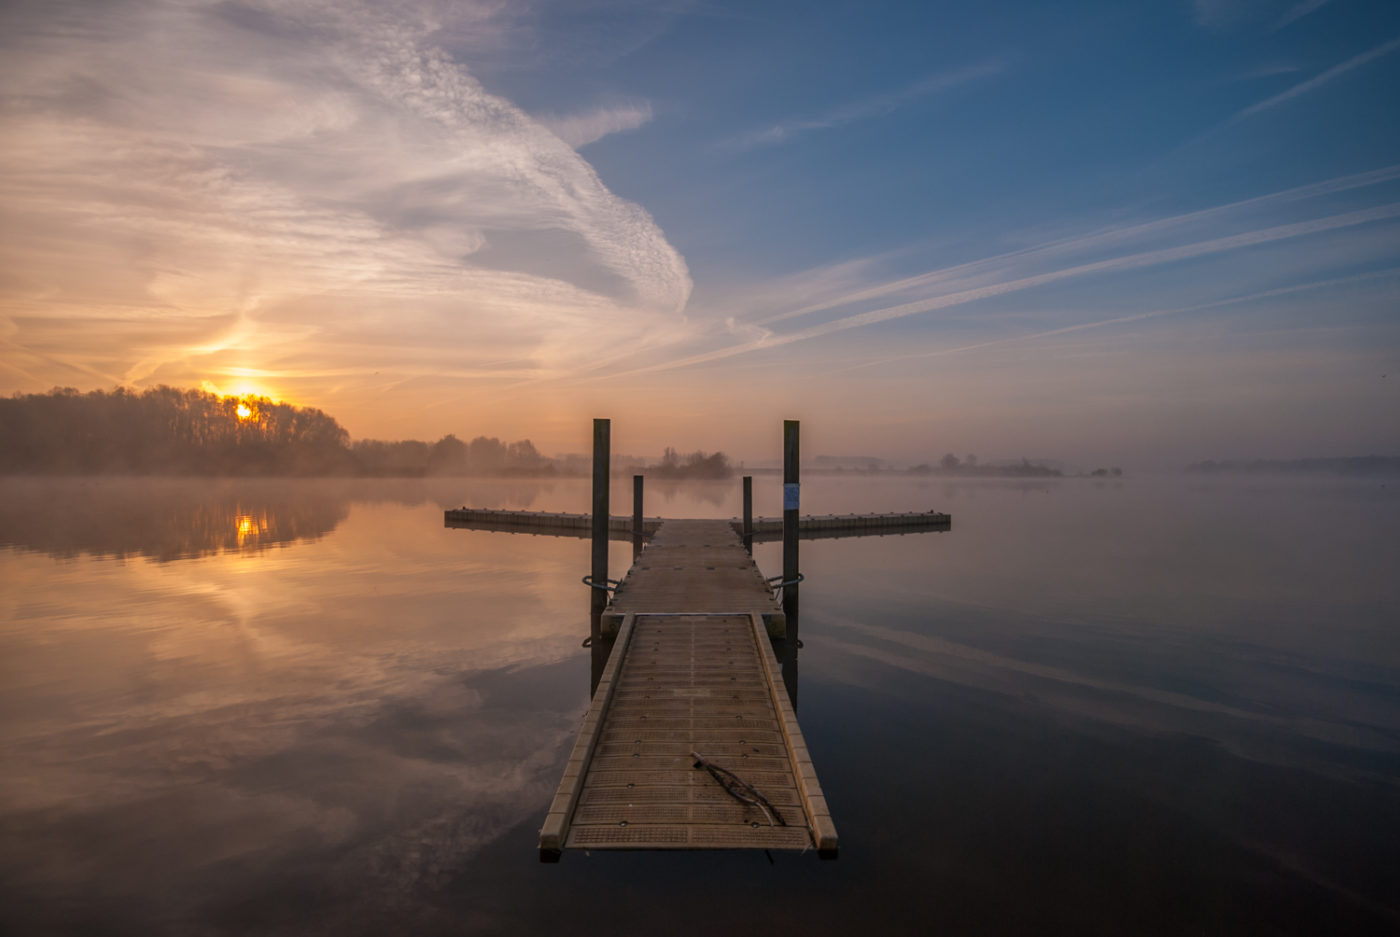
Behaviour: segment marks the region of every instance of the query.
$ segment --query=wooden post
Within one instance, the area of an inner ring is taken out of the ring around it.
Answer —
[[[745,475],[742,480],[743,504],[743,531],[742,538],[746,550],[752,555],[753,519],[752,494],[752,476]]]
[[[799,640],[799,588],[796,582],[799,576],[798,537],[800,506],[799,453],[799,421],[787,420],[784,424],[783,576],[782,602],[786,620],[784,664],[784,682],[795,711],[797,706],[797,672],[796,659]]]
[[[641,552],[644,534],[643,503],[643,497],[644,475],[637,474],[633,476],[633,510],[632,535],[633,555],[634,559]]]
[[[799,466],[799,420],[785,420],[784,425],[783,559],[783,581],[788,582],[798,577],[798,534],[800,499]],[[785,586],[784,596],[789,592]]]
[[[598,587],[607,585],[610,511],[610,419],[593,419],[593,478],[591,530],[592,546],[591,580],[595,587],[591,589],[591,636],[596,643],[601,636],[601,616],[607,604],[608,594],[606,590]]]

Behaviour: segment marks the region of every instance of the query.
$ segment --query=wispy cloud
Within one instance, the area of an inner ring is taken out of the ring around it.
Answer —
[[[726,329],[727,342],[715,335],[702,351],[677,349],[670,357],[623,373],[640,373],[704,364],[894,321],[1087,278],[1142,270],[1399,219],[1400,203],[1395,202],[1286,223],[1249,227],[1225,235],[1200,237],[1202,233],[1233,227],[1261,210],[1400,179],[1400,166],[1343,177],[1213,208],[1068,239],[832,295],[794,309],[760,318],[741,329],[738,322]],[[1207,308],[1196,303],[1190,305],[1032,332],[1016,340],[1156,317],[1187,308]],[[804,328],[784,332],[780,326],[791,319],[845,309],[849,311]],[[905,297],[903,302],[860,308],[896,296]],[[994,343],[989,339],[959,346],[964,351]]]
[[[1304,292],[1333,288],[1381,278],[1393,278],[1400,274],[1400,268],[1390,268],[1385,270],[1341,278],[1333,278],[1251,293],[1212,302],[1151,310],[1144,312],[1082,322],[1056,328],[990,339],[971,343],[942,347],[927,351],[895,355],[851,365],[851,370],[888,365],[898,361],[944,357],[1006,344],[1020,344],[1073,333],[1136,323],[1152,319],[1231,307]]]
[[[1192,6],[1193,18],[1198,26],[1212,29],[1225,27],[1236,23],[1248,16],[1250,5],[1239,0],[1193,0]]]
[[[1316,11],[1327,4],[1331,0],[1301,0],[1288,9],[1275,25],[1274,29],[1280,29]]]
[[[1400,164],[1366,172],[1347,175],[1199,210],[1051,241],[1018,250],[890,281],[866,285],[856,290],[828,294],[819,299],[761,319],[764,324],[771,324],[842,306],[921,289],[944,288],[976,282],[980,279],[1002,280],[1011,264],[1035,264],[1091,252],[1121,250],[1195,227],[1219,223],[1231,217],[1400,180]]]
[[[1226,79],[1226,81],[1251,81],[1283,75],[1294,74],[1300,71],[1299,66],[1288,64],[1271,64],[1260,66]]]
[[[595,108],[589,111],[573,115],[544,117],[541,121],[566,143],[577,149],[594,142],[610,134],[634,130],[650,122],[653,115],[651,106],[644,102],[639,104],[631,103],[618,106]]]
[[[1299,83],[1280,93],[1241,110],[1230,118],[1230,122],[1237,122],[1320,88],[1337,78],[1376,59],[1389,54],[1400,48],[1400,37],[1396,37],[1325,71],[1309,80]]]
[[[1173,247],[1142,252],[1003,281],[902,304],[885,307],[848,316],[770,340],[770,344],[784,344],[884,322],[1050,284],[1066,279],[1145,268],[1337,229],[1400,217],[1400,202],[1304,222],[1277,226],[1260,230]]]
[[[956,70],[931,75],[893,92],[870,97],[838,107],[813,117],[790,119],[740,135],[727,142],[725,147],[740,150],[783,143],[809,132],[836,128],[848,124],[887,115],[913,101],[951,90],[966,84],[1002,73],[1005,67],[1001,61],[993,60]]]
[[[678,326],[692,286],[686,264],[645,210],[612,194],[574,149],[601,133],[644,122],[646,107],[584,115],[560,135],[483,86],[434,42],[450,16],[484,30],[492,4],[398,4],[389,12],[367,3],[190,4],[172,1],[131,5],[21,4],[8,9],[0,51],[0,225],[27,234],[0,243],[0,338],[12,373],[91,383],[90,375],[195,384],[238,367],[263,367],[289,377],[349,369],[400,377],[436,372],[497,375],[506,361],[525,374],[562,373],[602,351]]]

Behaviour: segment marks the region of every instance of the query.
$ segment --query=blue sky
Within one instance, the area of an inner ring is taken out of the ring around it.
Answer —
[[[707,447],[759,459],[776,446],[776,420],[800,416],[815,452],[870,453],[916,461],[953,451],[1154,467],[1202,458],[1400,453],[1400,5],[1339,0],[1224,0],[1127,4],[408,2],[150,3],[10,3],[2,16],[0,375],[7,391],[165,383],[267,393],[328,409],[357,436],[529,435],[548,452],[582,448],[589,416],[612,415],[620,448]]]

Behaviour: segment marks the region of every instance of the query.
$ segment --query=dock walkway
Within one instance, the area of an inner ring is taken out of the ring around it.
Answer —
[[[941,511],[846,515],[810,515],[801,517],[798,526],[799,537],[804,540],[948,530],[951,526],[951,517]],[[472,508],[464,507],[444,511],[445,527],[565,536],[587,539],[591,536],[592,518],[589,514],[541,512]],[[769,542],[782,539],[782,518],[755,517],[752,522],[752,539],[756,542]],[[608,528],[609,540],[630,540],[633,533],[633,517],[614,515],[609,518]],[[662,517],[643,518],[643,537],[652,537],[664,523]],[[743,522],[736,517],[726,521],[739,535],[743,535]]]
[[[538,841],[542,859],[555,860],[563,849],[816,849],[822,856],[835,856],[838,838],[786,690],[768,633],[783,622],[773,594],[728,520],[667,520],[640,554],[613,597],[605,616],[617,625],[616,639]],[[731,795],[692,753],[745,781],[772,805],[774,815]]]

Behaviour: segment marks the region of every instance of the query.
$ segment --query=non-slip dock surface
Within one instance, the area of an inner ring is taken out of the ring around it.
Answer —
[[[641,616],[637,617],[565,843],[570,848],[762,848],[803,849],[813,845],[802,800],[784,736],[782,718],[774,704],[749,616]],[[772,825],[761,809],[731,797],[708,771],[694,768],[693,750],[751,784],[771,802],[782,825]]]
[[[765,617],[780,616],[772,593],[728,521],[667,521],[638,557],[605,613],[619,622],[616,640],[539,838],[542,858],[555,859],[562,849],[811,849],[830,857],[838,849],[835,830],[769,640]],[[709,771],[696,767],[692,752],[731,772],[773,804],[775,816],[730,795]]]
[[[757,612],[768,616],[779,609],[763,576],[728,520],[669,520],[664,522],[631,567],[609,606],[609,613],[673,611]]]

